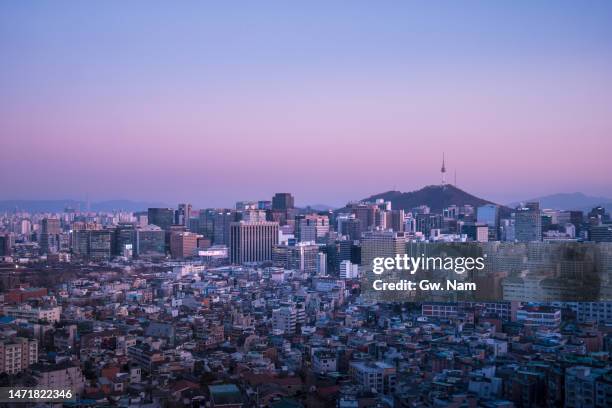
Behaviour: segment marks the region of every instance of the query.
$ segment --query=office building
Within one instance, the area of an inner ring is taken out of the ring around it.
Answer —
[[[311,242],[303,242],[289,245],[275,245],[273,249],[272,260],[274,266],[282,267],[286,269],[299,270],[305,273],[314,275],[317,271],[318,245]]]
[[[59,252],[59,235],[62,231],[61,229],[60,220],[56,218],[44,218],[41,222],[41,231],[39,236],[40,254],[53,254]]]
[[[488,242],[489,238],[489,226],[484,223],[467,223],[462,225],[461,229],[461,233],[467,235],[468,239],[478,242]]]
[[[233,209],[218,209],[212,215],[212,243],[215,245],[229,245],[230,233],[230,227],[232,223],[239,221],[239,213]]]
[[[170,239],[170,251],[172,258],[179,259],[191,257],[195,256],[198,245],[198,235],[194,233],[188,232],[172,232]]]
[[[337,230],[340,235],[346,236],[352,241],[361,239],[362,227],[361,220],[357,219],[354,214],[349,215],[346,214],[338,216],[337,221]]]
[[[404,230],[404,224],[405,214],[404,210],[400,209],[398,210],[392,210],[390,213],[390,222],[388,226],[388,227],[397,232],[403,232]]]
[[[339,273],[339,277],[342,279],[357,279],[359,276],[359,265],[353,263],[349,260],[344,260],[340,262]]]
[[[294,209],[294,197],[289,193],[276,193],[272,199],[272,210],[276,210],[285,211],[289,209]]]
[[[171,208],[148,208],[148,221],[149,225],[155,225],[159,227],[164,230],[169,230],[174,222],[174,210]]]
[[[317,231],[316,226],[317,220],[316,216],[306,215],[299,215],[295,217],[294,233],[295,239],[299,242],[315,242],[317,238]]]
[[[247,262],[263,262],[272,260],[272,249],[274,245],[278,244],[278,233],[279,225],[275,222],[241,222],[234,222],[230,224],[230,246],[230,262],[237,264],[241,264]]]
[[[96,261],[100,261],[109,260],[112,255],[112,230],[89,230],[89,249],[88,253],[89,259]]]
[[[366,231],[371,229],[374,227],[376,220],[376,214],[379,209],[376,205],[359,203],[360,204],[351,204],[349,207],[351,211],[355,218],[359,220],[362,231]]]
[[[541,214],[538,202],[532,202],[523,207],[517,208],[515,214],[514,233],[515,241],[524,242],[542,241],[542,223]]]
[[[361,254],[361,263],[366,271],[372,271],[373,259],[379,257],[390,257],[394,258],[397,255],[402,255],[406,253],[406,239],[404,233],[399,233],[391,231],[370,231],[363,234]]]
[[[159,226],[153,225],[148,225],[136,230],[136,241],[135,254],[139,257],[158,257],[165,256],[166,251],[165,248],[165,232]]]
[[[115,229],[114,246],[113,252],[115,255],[122,256],[129,252],[134,253],[136,245],[136,230],[135,225],[130,223],[131,224],[122,224],[118,225]]]
[[[110,260],[113,253],[112,241],[113,242],[112,236],[114,231],[98,229],[85,229],[81,230],[74,230],[72,236],[72,250],[75,255],[94,261],[101,261]]]
[[[191,214],[192,206],[188,203],[180,203],[174,217],[174,225],[181,225],[187,228],[189,227],[189,221]]]
[[[495,241],[499,240],[499,236],[498,238],[500,218],[499,213],[499,206],[492,204],[486,204],[481,206],[477,207],[476,213],[477,219],[477,223],[484,224],[488,226],[488,241]]]
[[[589,240],[596,242],[612,242],[612,224],[603,224],[599,225],[589,226]]]
[[[41,233],[52,234],[56,235],[61,233],[62,231],[61,227],[60,220],[56,218],[44,218],[41,222]]]
[[[327,256],[326,252],[318,252],[317,257],[316,265],[316,269],[317,275],[322,276],[326,276],[327,274]]]

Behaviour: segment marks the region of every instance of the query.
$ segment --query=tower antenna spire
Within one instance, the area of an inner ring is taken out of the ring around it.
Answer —
[[[442,182],[442,186],[445,186],[446,184],[446,177],[445,158],[445,154],[443,151],[443,158],[441,170]]]

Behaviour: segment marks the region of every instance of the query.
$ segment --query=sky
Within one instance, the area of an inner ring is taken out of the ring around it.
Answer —
[[[445,1],[171,2],[107,1],[103,2],[21,1],[0,1],[0,199],[121,199],[195,203],[195,207],[230,206],[237,200],[270,199],[274,192],[293,192],[297,205],[318,204],[338,205],[392,189],[409,191],[440,182],[441,157],[445,151],[448,180],[471,193],[503,204],[554,193],[579,191],[592,195],[612,196],[612,1]]]

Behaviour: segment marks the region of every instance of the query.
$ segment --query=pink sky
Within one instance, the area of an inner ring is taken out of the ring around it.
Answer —
[[[503,203],[554,193],[581,191],[588,194],[612,196],[612,84],[611,41],[603,17],[560,15],[556,32],[533,16],[510,15],[499,27],[486,26],[498,40],[479,37],[469,21],[434,36],[436,25],[419,27],[420,32],[395,32],[384,24],[394,18],[392,9],[365,33],[359,24],[342,20],[340,11],[313,29],[296,15],[288,16],[302,35],[263,25],[240,32],[233,16],[218,25],[232,33],[208,44],[209,35],[194,21],[175,22],[170,15],[166,32],[151,31],[150,25],[165,20],[162,11],[154,22],[143,16],[133,24],[112,19],[113,9],[90,21],[75,6],[73,25],[62,30],[62,17],[52,9],[35,17],[23,10],[8,10],[2,45],[10,62],[0,75],[2,98],[0,105],[0,196],[5,199],[83,199],[88,193],[92,200],[121,198],[139,200],[190,201],[199,206],[231,205],[240,199],[268,199],[277,191],[293,191],[298,204],[340,204],[394,188],[407,192],[438,181],[442,151],[446,152],[450,181],[457,170],[458,186],[474,194]],[[511,23],[522,22],[524,31],[514,33]],[[484,10],[472,23],[484,22]]]

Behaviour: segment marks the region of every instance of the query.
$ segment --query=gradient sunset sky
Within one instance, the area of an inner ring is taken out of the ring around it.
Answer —
[[[473,194],[502,203],[555,193],[580,191],[593,195],[612,196],[612,1],[412,2],[408,1],[284,2],[50,2],[4,1],[0,3],[0,199],[122,199],[191,202],[196,206],[232,206],[237,199],[269,199],[276,191],[292,191],[299,205],[320,203],[336,205],[395,188],[406,192],[440,181],[441,152],[445,151],[450,182],[456,169],[459,187]]]

